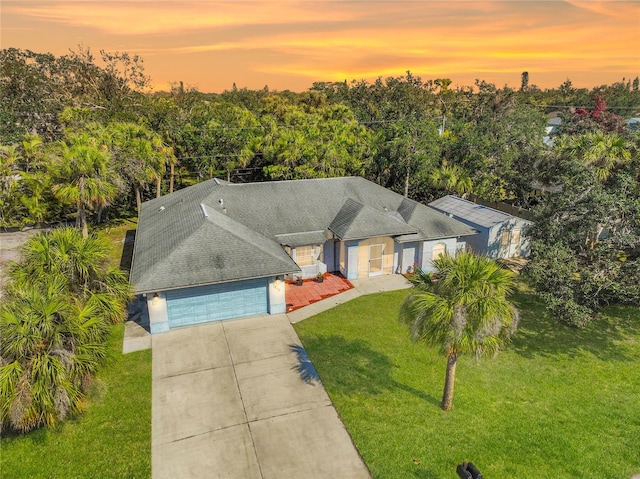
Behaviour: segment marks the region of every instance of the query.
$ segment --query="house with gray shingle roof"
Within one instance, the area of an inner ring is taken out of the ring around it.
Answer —
[[[478,234],[468,238],[467,246],[475,252],[486,255],[493,259],[519,257],[528,257],[530,253],[530,244],[525,233],[531,222],[504,212],[451,195],[447,195],[428,204],[433,208],[452,218],[462,222],[478,231]]]
[[[453,253],[464,246],[467,238],[476,233],[474,229],[429,207],[405,198],[376,184],[359,177],[347,177],[258,183],[234,184],[213,179],[143,203],[141,208],[136,236],[130,277],[135,293],[146,297],[152,333],[164,331],[177,326],[266,313],[277,314],[286,312],[283,280],[297,276],[308,279],[327,272],[340,273],[349,279],[407,272],[418,266],[427,271],[432,269],[431,259],[447,251]]]

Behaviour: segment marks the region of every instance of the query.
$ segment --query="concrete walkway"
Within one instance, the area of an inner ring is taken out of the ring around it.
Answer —
[[[350,280],[354,287],[337,295],[325,299],[311,304],[300,309],[290,312],[287,315],[291,323],[296,323],[332,308],[338,305],[364,295],[390,291],[411,288],[410,282],[403,275],[384,275],[375,277],[359,279],[360,280]]]
[[[250,479],[295,478],[370,478],[369,473],[331,403],[286,315],[277,315],[211,323],[169,331],[152,337],[153,363],[152,424],[152,475],[153,479],[226,478]]]

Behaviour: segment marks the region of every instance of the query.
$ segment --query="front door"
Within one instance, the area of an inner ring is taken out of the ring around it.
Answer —
[[[375,276],[382,275],[383,271],[383,256],[384,244],[378,244],[374,245],[369,245],[369,276]]]

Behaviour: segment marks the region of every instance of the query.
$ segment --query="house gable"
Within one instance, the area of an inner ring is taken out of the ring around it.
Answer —
[[[371,207],[366,206],[348,197],[343,206],[332,221],[328,228],[341,240],[347,240],[368,238],[380,236],[394,236],[417,233],[417,229],[392,215],[380,212]]]
[[[190,219],[192,223],[198,223],[198,227],[189,229],[190,233],[177,235],[181,240],[173,242],[173,248],[163,248],[164,254],[142,272],[141,268],[133,269],[132,280],[138,293],[167,290],[300,272],[299,268],[278,244],[202,204],[194,209],[199,210],[201,219]]]

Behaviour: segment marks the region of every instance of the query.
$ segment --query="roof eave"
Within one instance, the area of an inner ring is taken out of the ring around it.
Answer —
[[[368,235],[360,236],[349,236],[341,237],[336,233],[332,231],[336,238],[337,238],[341,241],[345,241],[362,240],[374,238],[379,237],[391,237],[395,239],[396,237],[401,236],[418,233],[417,229],[416,231],[411,232],[395,233],[377,233]]]
[[[146,294],[161,291],[170,291],[201,286],[205,286],[230,283],[234,282],[265,278],[281,275],[300,273],[302,269],[298,268],[297,269],[278,271],[280,272],[275,272],[264,275],[258,275],[228,279],[220,281],[204,282],[164,288],[152,288],[136,289],[134,286],[134,294]]]
[[[399,243],[406,243],[420,241],[428,241],[442,239],[453,238],[453,237],[457,238],[465,236],[469,236],[474,235],[479,233],[479,231],[472,231],[474,232],[460,233],[454,233],[446,235],[431,236],[423,235],[416,238],[404,239],[401,237],[395,238],[395,241]]]

